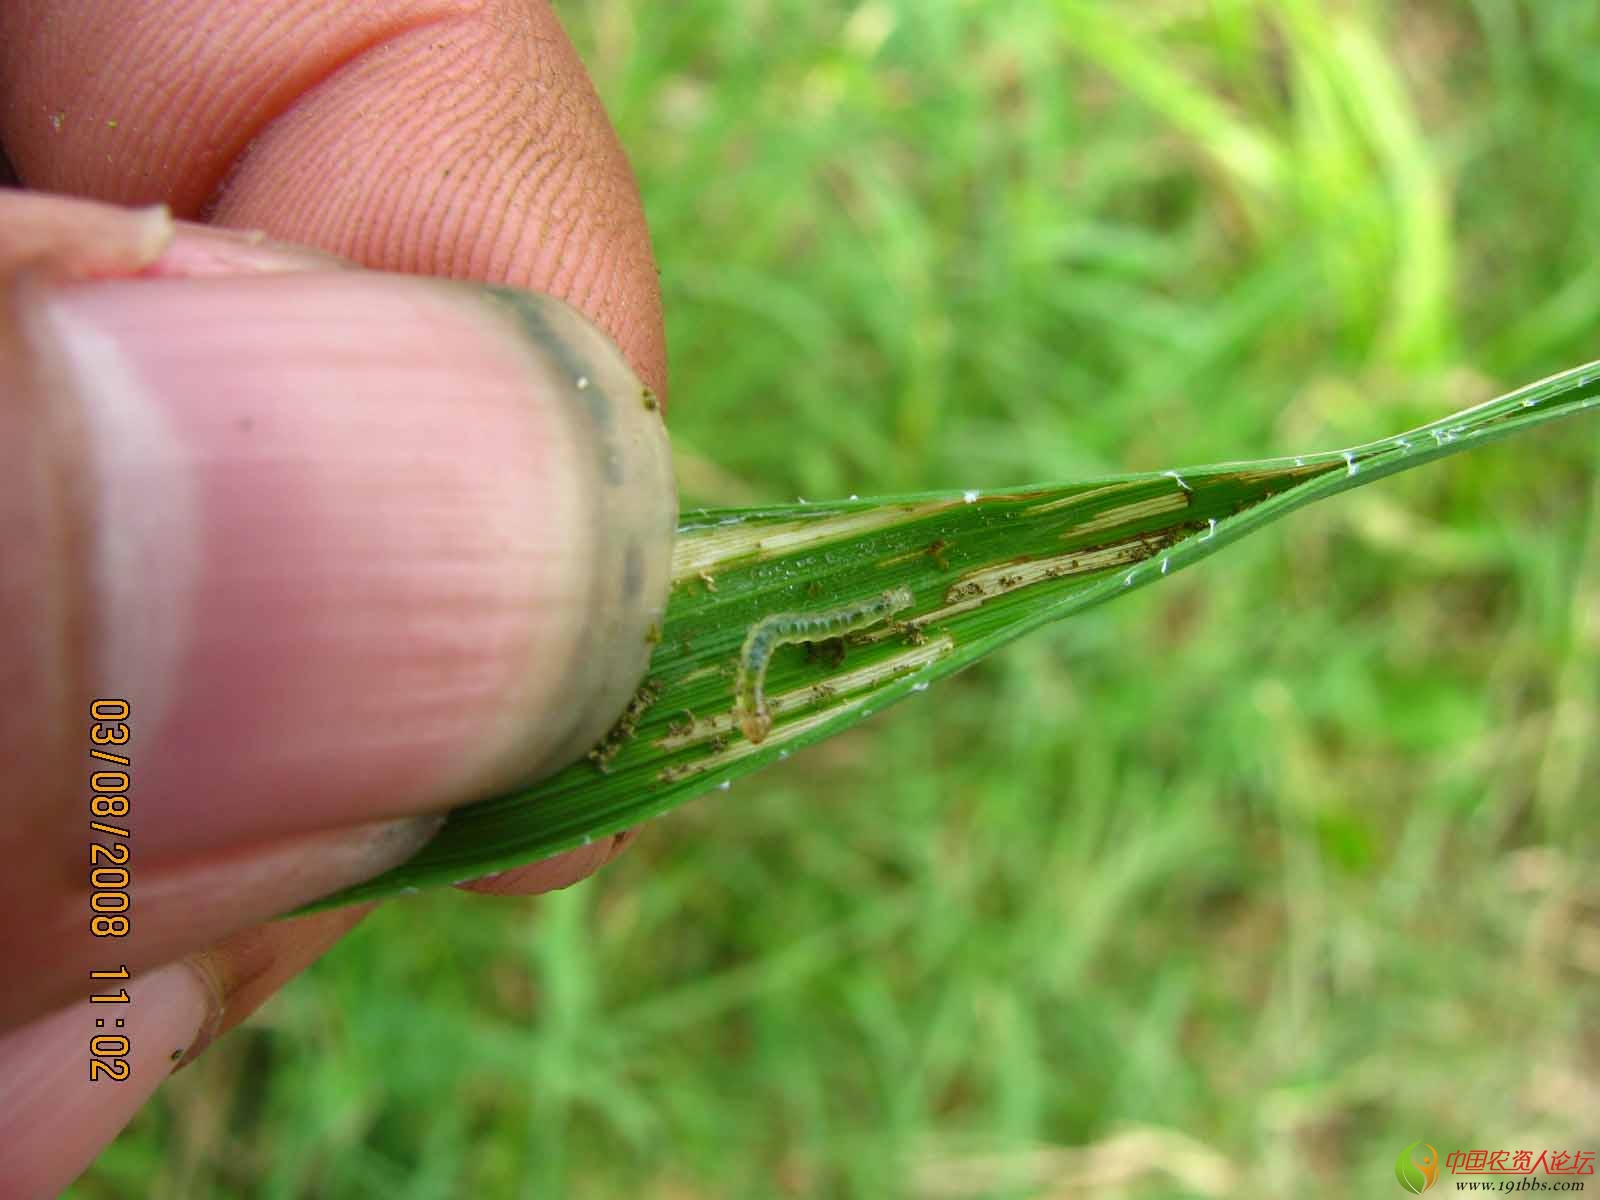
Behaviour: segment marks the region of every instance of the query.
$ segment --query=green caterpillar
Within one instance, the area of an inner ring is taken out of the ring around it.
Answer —
[[[772,718],[767,706],[763,689],[764,679],[773,651],[782,644],[822,641],[875,625],[913,604],[913,595],[907,587],[897,587],[867,600],[816,613],[780,613],[765,617],[750,627],[741,649],[736,687],[736,699],[740,727],[751,744],[763,741],[772,728]]]

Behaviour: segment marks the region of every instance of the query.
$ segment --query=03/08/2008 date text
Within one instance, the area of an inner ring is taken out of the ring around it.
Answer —
[[[125,699],[101,698],[90,703],[89,758],[96,760],[89,780],[93,795],[89,802],[91,838],[89,846],[89,931],[97,939],[121,939],[130,932],[130,789],[130,707]],[[101,1031],[126,1029],[127,1018],[120,1015],[97,1016],[89,1040],[89,1080],[127,1081],[132,1071],[127,1057],[131,1044],[126,1033]],[[122,1006],[131,1001],[126,982],[131,976],[125,963],[111,969],[90,970],[93,1005]],[[101,992],[109,979],[125,981],[116,992]],[[123,1007],[94,1008],[96,1013],[119,1014],[129,1011]],[[111,764],[111,769],[101,769],[99,763]]]

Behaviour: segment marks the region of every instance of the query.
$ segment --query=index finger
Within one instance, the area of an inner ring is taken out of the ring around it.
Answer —
[[[372,268],[510,283],[564,298],[609,334],[644,381],[664,395],[666,368],[659,290],[643,210],[627,161],[573,47],[545,0],[381,0],[350,6],[307,0],[17,0],[0,7],[0,138],[25,185],[124,203],[165,202],[177,216],[265,230],[281,240],[313,245]]]

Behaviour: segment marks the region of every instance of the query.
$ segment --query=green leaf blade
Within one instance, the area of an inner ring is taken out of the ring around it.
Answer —
[[[1400,435],[1341,451],[1013,489],[998,493],[944,492],[863,501],[688,512],[678,528],[672,591],[647,681],[606,746],[527,790],[457,810],[434,840],[407,864],[301,911],[311,911],[474,878],[550,856],[622,831],[843,730],[950,675],[1027,632],[1162,580],[1304,505],[1600,405],[1600,363],[1590,363]],[[740,648],[749,626],[775,613],[813,612],[861,602],[896,586],[910,589],[914,603],[891,619],[832,644],[779,646],[765,678],[775,727],[757,744],[740,732],[733,688]]]

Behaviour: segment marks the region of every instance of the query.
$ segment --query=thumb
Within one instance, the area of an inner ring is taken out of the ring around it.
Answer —
[[[8,763],[0,851],[13,867],[0,889],[12,914],[0,931],[8,984],[0,996],[0,1029],[81,995],[87,971],[124,963],[132,972],[177,958],[278,911],[385,868],[415,849],[422,818],[569,762],[601,736],[641,676],[666,592],[675,501],[661,418],[611,344],[573,311],[547,297],[358,271],[307,269],[276,274],[61,282],[13,274],[0,303],[0,500],[7,567],[0,574],[0,678],[29,704],[0,706],[0,759]],[[126,837],[91,830],[93,704],[109,697],[125,703],[126,810],[111,821]],[[128,926],[112,947],[89,931],[90,842],[118,843],[131,851]]]

